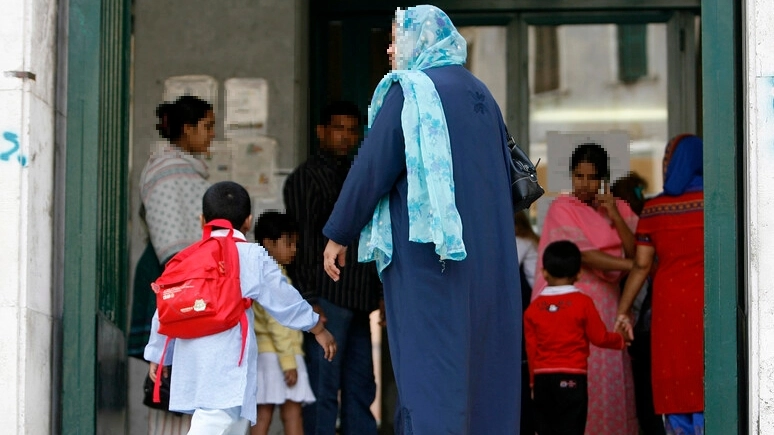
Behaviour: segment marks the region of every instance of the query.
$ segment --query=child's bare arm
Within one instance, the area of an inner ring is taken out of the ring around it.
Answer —
[[[149,375],[150,379],[154,382],[156,381],[156,373],[158,368],[158,364],[153,362],[150,362],[149,367]],[[169,377],[169,366],[164,366],[162,369],[162,375],[165,379]]]
[[[590,298],[588,298],[586,306],[586,334],[592,344],[598,347],[613,349],[623,349],[625,345],[624,335],[617,332],[609,332]]]
[[[314,335],[316,340],[323,349],[325,354],[325,359],[331,362],[336,353],[337,349],[336,341],[332,335],[324,326],[322,319],[320,319],[316,325],[308,331]]]
[[[298,374],[297,369],[289,369],[291,370],[286,370],[282,373],[284,373],[284,378],[285,382],[288,387],[293,387],[297,382],[298,378]]]

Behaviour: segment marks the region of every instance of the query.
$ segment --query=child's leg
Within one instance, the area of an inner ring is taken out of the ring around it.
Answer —
[[[191,426],[188,435],[244,435],[247,431],[250,422],[240,416],[241,412],[240,406],[226,409],[196,409],[191,420]]]
[[[551,375],[536,374],[534,377],[533,394],[534,424],[537,432],[541,435],[553,435],[553,429],[550,424],[554,418],[553,412],[555,409],[554,402],[553,391],[550,387],[550,380],[546,378]]]
[[[560,382],[560,387],[562,398],[565,403],[564,410],[566,424],[561,425],[564,429],[562,433],[571,434],[583,435],[585,431],[588,409],[588,400],[587,379],[587,375],[564,375],[564,382]]]
[[[257,407],[257,418],[256,425],[251,428],[251,435],[267,435],[271,422],[274,408],[274,404],[259,404]]]
[[[587,380],[585,375],[552,373],[535,375],[534,384],[534,401],[536,430],[541,435],[583,435],[585,430],[588,403]]]
[[[302,408],[300,403],[288,400],[280,406],[280,413],[283,423],[285,435],[304,435],[303,429]]]

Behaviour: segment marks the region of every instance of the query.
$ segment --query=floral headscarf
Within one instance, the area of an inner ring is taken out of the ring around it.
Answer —
[[[398,69],[391,71],[377,85],[369,110],[369,127],[372,125],[393,82],[400,83],[404,97],[401,121],[406,150],[407,184],[407,202],[409,214],[409,240],[421,243],[433,243],[441,261],[448,259],[460,261],[467,257],[462,237],[462,225],[455,201],[451,153],[448,129],[440,97],[432,81],[422,70],[435,67],[464,64],[467,54],[466,42],[443,11],[434,6],[421,5],[396,12],[396,52]],[[362,229],[357,260],[362,262],[375,261],[380,274],[390,262],[393,248],[388,194],[377,205],[372,220]]]
[[[664,193],[673,196],[680,195],[688,191],[698,191],[703,189],[703,141],[695,135],[685,134],[673,138],[667,145],[663,162]]]
[[[405,10],[397,9],[396,14],[397,53],[398,55],[397,70],[413,70],[418,71],[428,68],[449,65],[461,65],[465,63],[467,55],[467,46],[466,42],[456,29],[446,14],[435,6],[421,5]]]

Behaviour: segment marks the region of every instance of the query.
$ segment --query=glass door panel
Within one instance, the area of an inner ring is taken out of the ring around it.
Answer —
[[[543,186],[549,186],[548,172],[560,170],[550,167],[560,163],[548,161],[547,137],[549,132],[572,133],[626,131],[629,137],[629,168],[648,182],[647,194],[661,191],[661,159],[668,134],[667,65],[667,25],[663,23],[614,25],[613,24],[529,26],[529,119],[530,155],[533,160],[540,159],[539,174]],[[570,189],[569,185],[563,186],[559,190]],[[548,194],[559,193],[555,189]]]

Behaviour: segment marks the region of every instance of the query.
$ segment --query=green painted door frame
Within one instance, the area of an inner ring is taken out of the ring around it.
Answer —
[[[746,280],[741,263],[745,253],[744,227],[745,223],[743,182],[741,178],[745,144],[743,137],[741,49],[741,3],[737,0],[703,0],[701,8],[704,166],[705,218],[705,405],[706,435],[746,434],[748,424],[747,381],[747,345]]]
[[[92,127],[98,116],[98,96],[95,85],[99,78],[99,13],[98,2],[86,0],[71,0],[69,4],[67,106],[67,129],[65,191],[65,260],[63,312],[62,425],[62,433],[95,433],[96,385],[94,361],[96,353],[95,315],[97,308],[95,293],[97,271],[95,254],[97,242],[96,232],[97,218],[96,214],[98,189],[97,182],[98,160],[97,156],[98,130]]]
[[[707,435],[747,434],[748,405],[747,400],[747,346],[746,279],[739,265],[745,255],[743,185],[741,178],[744,146],[743,133],[741,54],[741,2],[736,0],[439,0],[434,3],[456,19],[463,17],[466,25],[494,25],[498,17],[504,17],[510,33],[521,38],[526,37],[526,27],[517,21],[529,20],[530,24],[597,20],[605,22],[627,15],[638,21],[664,21],[670,11],[685,10],[698,12],[701,16],[702,96],[702,135],[704,139],[705,203],[705,414]],[[396,7],[407,7],[416,3],[397,0],[319,0],[312,4],[311,78],[313,116],[321,106],[325,83],[326,25],[333,21],[345,22],[366,19],[370,21],[390,19]],[[512,106],[517,109],[524,101],[511,102],[509,97],[509,123],[516,125],[517,118],[511,116]],[[368,60],[348,57],[343,62],[361,67]],[[348,94],[361,95],[363,90],[349,89]],[[516,56],[509,45],[509,58]],[[523,101],[523,88],[516,98]],[[346,82],[350,86],[361,81]]]
[[[70,0],[68,33],[66,182],[65,193],[65,238],[62,393],[62,433],[96,433],[99,407],[120,408],[121,402],[104,391],[104,369],[98,362],[98,330],[108,327],[120,339],[125,328],[127,185],[126,169],[128,121],[128,42],[130,13],[128,0]],[[746,433],[747,421],[746,384],[746,340],[745,281],[738,263],[744,256],[743,186],[740,177],[743,154],[741,99],[740,3],[734,0],[701,0],[702,40],[703,135],[705,140],[706,276],[705,374],[707,435]],[[509,12],[636,10],[679,8],[694,9],[699,0],[652,0],[632,1],[612,0],[562,1],[530,0],[449,0],[436,3],[443,8],[468,13],[472,11]],[[331,15],[385,14],[406,2],[378,1],[364,2],[343,0],[314,3]],[[119,383],[114,389],[124,389],[125,375],[119,366],[111,372]],[[313,37],[321,26],[312,22]],[[319,49],[319,38],[310,45]]]
[[[69,0],[67,8],[67,63],[65,84],[67,97],[65,161],[64,216],[63,342],[62,349],[61,428],[63,434],[125,433],[126,382],[125,331],[127,259],[126,253],[128,168],[128,120],[130,0]]]

